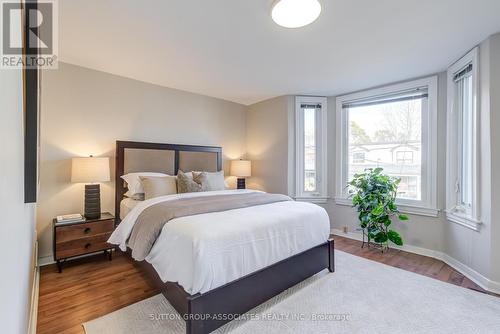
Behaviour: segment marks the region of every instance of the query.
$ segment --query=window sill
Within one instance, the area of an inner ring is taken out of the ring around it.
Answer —
[[[446,213],[446,217],[448,221],[470,229],[475,231],[479,231],[482,224],[482,222],[478,220],[471,217],[465,216],[455,211],[451,210],[447,210]]]
[[[416,206],[400,204],[396,203],[399,209],[403,213],[417,215],[431,217],[438,217],[440,211],[439,209]],[[339,205],[352,206],[352,202],[351,199],[335,197],[335,203]]]
[[[307,202],[318,204],[324,204],[328,202],[329,197],[324,197],[317,196],[313,197],[295,197],[295,199],[296,201]]]

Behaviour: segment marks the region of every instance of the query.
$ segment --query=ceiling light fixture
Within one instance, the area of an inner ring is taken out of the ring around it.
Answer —
[[[273,20],[279,25],[288,28],[297,28],[305,26],[315,21],[319,16],[321,12],[321,5],[318,0],[278,0],[273,4],[271,16]]]

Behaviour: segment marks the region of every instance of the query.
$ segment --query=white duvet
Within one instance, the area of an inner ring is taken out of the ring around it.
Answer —
[[[314,204],[303,202],[288,201],[218,212],[202,214],[173,219],[165,225],[146,260],[154,266],[162,281],[178,282],[189,294],[204,293],[296,254],[314,247],[327,241],[330,231],[329,217],[324,209]],[[160,202],[174,200],[179,198],[247,193],[253,190],[226,190],[220,191],[181,194],[158,197],[138,203],[122,221],[107,242],[118,245],[125,252],[128,238],[138,217],[145,208]]]

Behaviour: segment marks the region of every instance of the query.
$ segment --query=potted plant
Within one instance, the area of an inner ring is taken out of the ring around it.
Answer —
[[[359,174],[355,174],[353,179],[348,184],[352,187],[349,191],[352,201],[353,206],[357,209],[360,226],[363,231],[363,247],[366,236],[369,246],[372,239],[383,251],[389,248],[389,241],[399,246],[403,246],[403,240],[398,232],[390,228],[393,219],[396,215],[402,222],[408,220],[408,216],[400,213],[395,202],[396,198],[397,190],[400,180],[382,173],[382,168],[369,169],[365,169],[364,173]]]

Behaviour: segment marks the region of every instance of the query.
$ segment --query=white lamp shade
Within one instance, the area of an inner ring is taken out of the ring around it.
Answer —
[[[231,162],[231,174],[232,176],[243,177],[250,177],[251,175],[251,161],[247,160],[234,160],[232,161]]]
[[[110,181],[110,166],[108,157],[85,157],[81,158],[72,158],[72,165],[71,182],[78,183],[90,183],[105,182]]]

